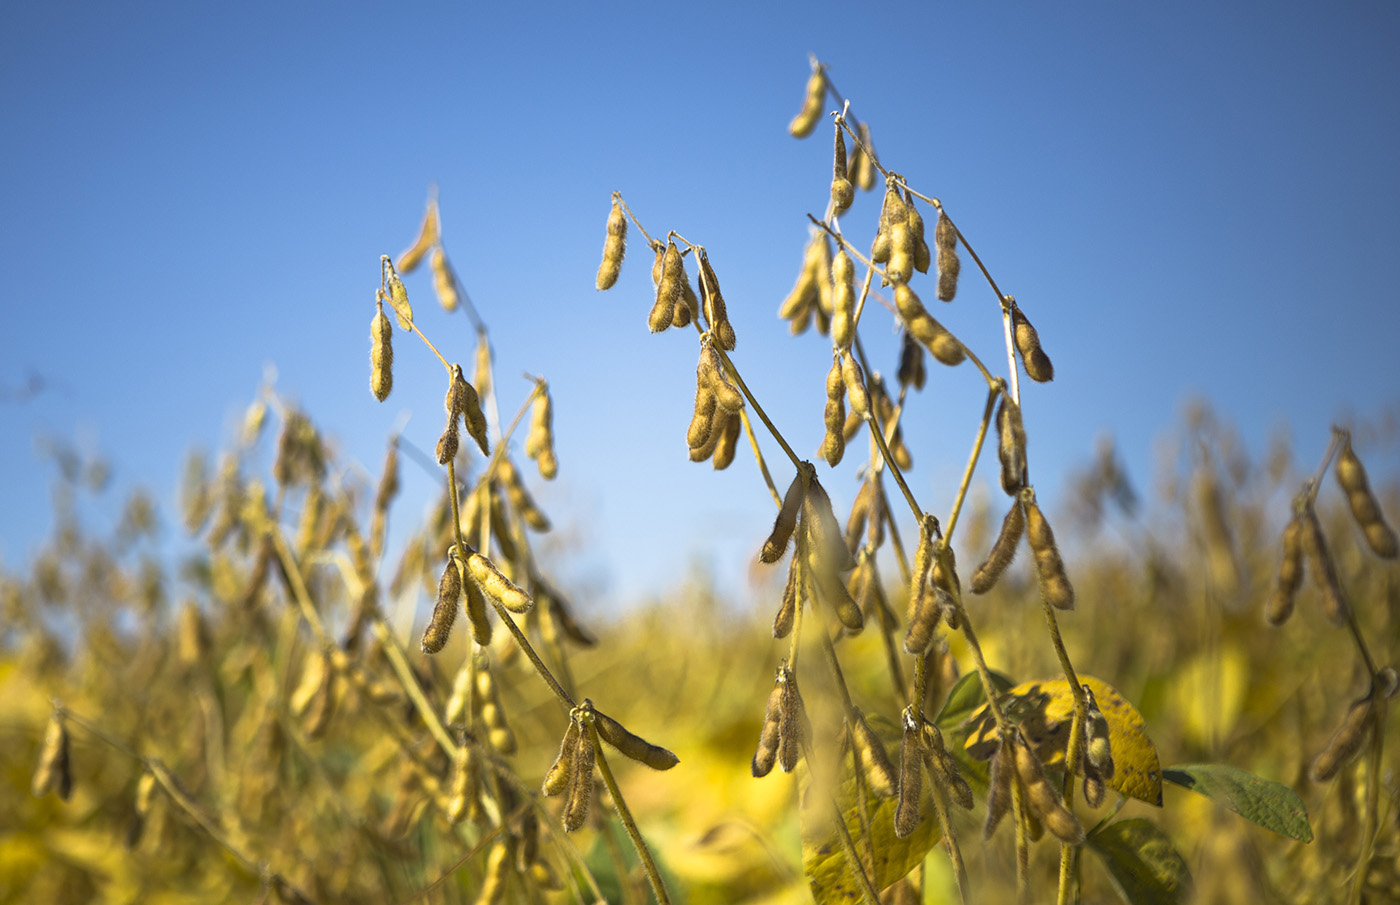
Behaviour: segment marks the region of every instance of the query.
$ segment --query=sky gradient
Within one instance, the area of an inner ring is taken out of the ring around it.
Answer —
[[[699,567],[736,593],[771,522],[772,504],[745,452],[721,475],[686,460],[696,347],[693,333],[648,334],[649,258],[636,240],[613,291],[593,290],[611,191],[618,189],[653,235],[673,229],[709,249],[739,337],[735,362],[794,447],[816,458],[830,344],[812,333],[793,339],[775,315],[800,267],[809,213],[822,214],[830,175],[830,130],[800,143],[787,134],[815,53],[872,132],[883,162],[944,203],[1005,292],[1017,296],[1057,366],[1055,383],[1025,389],[1032,467],[1053,514],[1062,479],[1110,433],[1139,487],[1151,484],[1154,447],[1192,396],[1204,396],[1256,452],[1287,430],[1304,462],[1321,456],[1331,422],[1393,414],[1400,399],[1400,168],[1400,7],[1388,3],[1310,4],[914,4],[863,8],[854,4],[545,5],[523,19],[498,5],[48,4],[13,8],[0,41],[0,118],[9,137],[0,174],[0,238],[10,274],[0,401],[0,564],[18,569],[48,533],[52,470],[36,451],[35,437],[59,437],[112,460],[116,491],[147,485],[163,503],[167,536],[180,535],[175,490],[186,450],[227,448],[267,366],[349,461],[377,473],[387,435],[407,419],[406,439],[430,451],[440,428],[443,373],[431,356],[398,333],[394,394],[381,405],[368,392],[368,333],[381,253],[397,254],[414,239],[430,184],[438,188],[446,250],[492,333],[504,417],[529,393],[521,372],[545,375],[554,388],[560,479],[535,491],[558,525],[559,571],[603,611],[669,590]],[[916,495],[936,513],[947,510],[986,392],[975,370],[931,365],[930,384],[906,416]],[[959,300],[933,313],[1004,372],[995,298],[965,259]],[[421,325],[450,358],[469,363],[474,341],[466,319],[443,314],[423,271],[406,278]],[[389,544],[418,520],[438,478],[408,465]],[[896,346],[888,313],[874,308],[861,325],[881,370],[893,372]],[[880,198],[861,193],[842,228],[868,247]],[[854,494],[854,455],[825,481],[840,510]],[[1392,444],[1372,475],[1397,473]],[[19,392],[33,374],[44,382],[33,397]]]

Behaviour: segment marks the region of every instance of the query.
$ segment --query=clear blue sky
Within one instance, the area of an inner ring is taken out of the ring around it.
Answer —
[[[410,440],[431,449],[441,422],[442,370],[400,333],[394,395],[381,406],[368,393],[368,334],[380,253],[398,254],[415,235],[430,182],[439,187],[447,249],[492,331],[506,411],[525,396],[524,371],[547,375],[555,389],[561,477],[537,492],[575,548],[557,568],[607,608],[674,586],[698,562],[718,569],[721,587],[738,588],[773,513],[749,457],[721,475],[687,461],[684,439],[694,389],[694,335],[648,335],[649,263],[637,242],[614,291],[593,290],[610,191],[618,188],[653,233],[673,228],[710,249],[739,337],[736,360],[796,447],[816,455],[829,347],[812,333],[793,340],[774,314],[799,270],[808,212],[821,214],[831,170],[829,133],[798,143],[784,129],[799,106],[812,51],[873,130],[881,159],[946,204],[1005,290],[1021,300],[1058,367],[1055,383],[1026,390],[1032,461],[1044,496],[1111,431],[1140,486],[1151,480],[1153,446],[1191,394],[1205,394],[1257,451],[1275,428],[1290,429],[1305,460],[1319,455],[1332,420],[1393,409],[1400,395],[1400,8],[1391,3],[802,4],[564,4],[511,11],[501,4],[27,4],[10,7],[0,43],[0,118],[6,137],[0,180],[0,238],[9,274],[0,387],[11,393],[36,372],[46,383],[37,397],[0,403],[0,563],[18,568],[49,530],[49,469],[35,452],[35,435],[66,437],[113,460],[117,490],[145,484],[167,503],[166,536],[179,533],[174,490],[186,449],[227,446],[267,364],[349,459],[377,471],[387,433],[410,412]],[[917,491],[938,512],[967,451],[984,390],[971,368],[938,369],[907,417]],[[991,361],[999,361],[994,300],[966,263],[960,301],[934,312]],[[437,310],[426,273],[407,280],[425,328],[459,361],[472,357],[467,321]],[[392,523],[399,539],[429,498],[429,477],[414,469]],[[888,314],[874,309],[865,327],[884,370],[894,370]],[[867,243],[879,197],[861,195],[845,229]],[[853,465],[825,480],[840,505],[851,500]]]

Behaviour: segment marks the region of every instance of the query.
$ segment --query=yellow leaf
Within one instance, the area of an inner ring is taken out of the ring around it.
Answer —
[[[1081,682],[1090,688],[1109,726],[1110,746],[1115,768],[1114,776],[1106,784],[1125,795],[1158,806],[1162,803],[1162,776],[1156,749],[1146,731],[1146,724],[1138,711],[1109,684],[1095,677],[1080,675]],[[1002,705],[1009,719],[1020,726],[1046,767],[1062,767],[1076,699],[1067,681],[1061,677],[1024,683],[1009,690],[1002,696]],[[986,760],[997,745],[997,729],[988,708],[984,705],[970,716],[966,749],[973,758]]]

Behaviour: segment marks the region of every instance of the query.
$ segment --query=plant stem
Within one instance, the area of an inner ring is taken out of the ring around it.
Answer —
[[[640,858],[659,905],[671,905],[668,893],[648,847],[635,822],[612,773],[592,719],[585,719],[585,723],[591,744],[594,748],[596,764],[612,799],[613,804]]]

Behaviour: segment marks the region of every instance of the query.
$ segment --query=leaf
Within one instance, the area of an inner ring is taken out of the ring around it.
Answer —
[[[1129,905],[1172,905],[1189,901],[1193,893],[1193,883],[1187,864],[1164,832],[1149,820],[1137,818],[1110,823],[1088,837],[1087,844],[1100,856],[1116,888]]]
[[[1304,804],[1290,788],[1278,782],[1267,780],[1235,767],[1219,764],[1189,764],[1176,766],[1163,771],[1163,778],[1207,797],[1262,827],[1284,836],[1305,843],[1312,842],[1313,834]]]
[[[898,798],[880,799],[867,791],[866,809],[869,816],[870,844],[864,839],[856,793],[856,784],[848,766],[845,779],[835,791],[835,800],[855,847],[876,890],[883,890],[910,872],[941,838],[941,829],[931,806],[925,801],[924,818],[911,835],[902,839],[895,836],[893,822]],[[831,800],[823,790],[811,787],[810,782],[803,794],[802,820],[803,866],[814,899],[820,905],[834,905],[862,901],[861,889],[848,861],[831,812]],[[874,852],[873,871],[871,861],[872,847]]]
[[[1109,726],[1110,746],[1116,772],[1106,783],[1122,794],[1157,806],[1161,806],[1161,769],[1155,746],[1146,732],[1146,724],[1138,711],[1109,684],[1092,676],[1080,675],[1080,681],[1091,689]],[[1002,698],[1003,708],[1012,722],[1018,724],[1046,767],[1063,767],[1075,700],[1067,681],[1062,677],[1024,683],[1008,690]],[[997,745],[997,728],[989,710],[983,705],[967,719],[971,728],[966,743],[967,751],[976,759],[986,760]]]
[[[943,707],[934,721],[939,728],[945,730],[953,728],[964,722],[971,713],[985,702],[985,697],[979,674],[974,671],[959,678],[949,693]],[[996,671],[990,671],[992,683],[1002,693],[1010,688],[1015,684],[1010,678]]]

